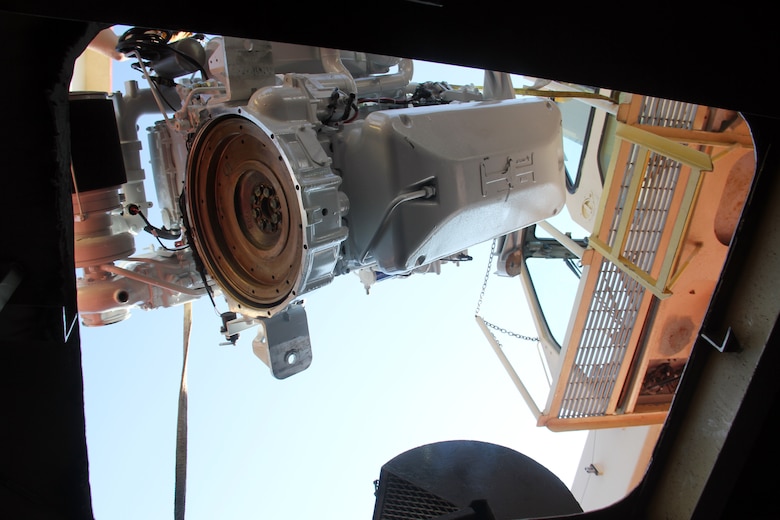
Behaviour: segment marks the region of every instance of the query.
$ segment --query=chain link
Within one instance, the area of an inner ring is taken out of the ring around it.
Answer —
[[[497,239],[493,239],[489,256],[487,269],[485,275],[475,311],[475,316],[479,317],[485,324],[488,327],[509,336],[525,341],[539,342],[539,338],[530,336],[523,335],[513,332],[489,322],[480,316],[480,312],[491,271],[493,260],[496,255],[496,251]],[[491,331],[491,334],[498,344],[500,346],[502,346],[498,339]]]
[[[540,338],[536,337],[528,336],[519,334],[498,326],[482,318],[483,321],[488,327],[493,329],[506,335],[510,336],[526,341],[538,342]]]
[[[482,305],[488,282],[492,266],[492,264],[495,254],[495,250],[497,242],[497,239],[494,238],[492,243],[486,272],[484,278],[475,313],[478,316]]]

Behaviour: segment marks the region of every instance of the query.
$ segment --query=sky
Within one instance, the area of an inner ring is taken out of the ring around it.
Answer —
[[[250,348],[255,330],[244,331],[236,345],[222,345],[221,322],[207,297],[195,301],[187,371],[188,425],[186,511],[187,520],[255,518],[345,520],[371,519],[375,505],[374,484],[384,464],[405,451],[430,443],[457,439],[485,441],[514,449],[539,462],[571,487],[588,432],[555,433],[535,425],[535,420],[473,317],[488,266],[491,241],[469,248],[473,261],[442,265],[441,272],[381,281],[367,294],[358,277],[348,273],[304,297],[313,354],[310,368],[285,380],[277,380]],[[183,355],[183,307],[148,310],[135,309],[126,321],[103,327],[80,327],[88,456],[93,510],[97,520],[173,518],[176,430]],[[518,279],[490,276],[481,309],[483,317],[519,334],[536,336]],[[482,84],[483,71],[416,63],[414,81],[445,80],[453,84]],[[500,338],[513,356],[524,356],[520,370],[542,374],[535,343]],[[144,87],[140,75],[125,62],[114,66],[115,85],[120,85],[128,73]],[[145,161],[147,196],[154,197],[151,166]],[[153,242],[147,237],[137,236],[137,253]],[[140,140],[146,147],[145,124],[141,124]]]

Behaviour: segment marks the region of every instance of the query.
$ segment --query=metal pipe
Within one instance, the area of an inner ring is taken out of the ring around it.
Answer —
[[[357,96],[358,90],[355,80],[352,75],[343,63],[341,59],[340,51],[336,49],[324,48],[320,48],[320,55],[323,67],[326,72],[342,75],[348,80],[351,93],[355,93]]]
[[[570,97],[565,95],[569,93],[571,98],[606,112],[612,115],[616,115],[618,110],[619,105],[604,95],[582,90],[560,82],[555,81],[551,81],[545,84],[543,88],[536,88],[532,87],[515,89],[518,94],[546,95],[553,97],[557,95],[563,97]]]
[[[110,264],[105,264],[98,266],[101,270],[122,276],[154,286],[172,291],[194,296],[200,296],[204,294],[205,289],[192,289],[173,283],[163,281],[129,270]]]
[[[355,79],[358,95],[377,93],[390,92],[394,90],[401,89],[409,85],[412,79],[414,70],[413,61],[409,59],[402,59],[398,64],[398,72],[388,74],[359,78]]]
[[[538,225],[569,250],[573,254],[581,260],[586,249],[569,237],[563,233],[546,220],[538,222]]]
[[[532,397],[501,348],[489,330],[485,322],[478,314],[475,318],[497,356],[520,392],[534,416],[537,420],[541,416],[541,412]]]
[[[365,264],[365,259],[374,247],[379,238],[382,234],[392,214],[402,203],[421,198],[429,198],[435,195],[435,188],[432,186],[426,186],[421,189],[416,191],[399,195],[392,200],[385,211],[381,222],[363,253],[360,257],[360,262]]]

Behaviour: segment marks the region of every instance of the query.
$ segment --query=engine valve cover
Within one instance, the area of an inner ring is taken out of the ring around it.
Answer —
[[[350,200],[349,224],[351,249],[359,253],[366,252],[385,274],[404,273],[477,244],[554,216],[564,207],[566,193],[560,109],[550,100],[532,99],[474,102],[373,112],[343,136],[334,161],[343,178],[342,188]],[[418,198],[394,205],[398,198],[425,187],[435,189],[435,196]]]

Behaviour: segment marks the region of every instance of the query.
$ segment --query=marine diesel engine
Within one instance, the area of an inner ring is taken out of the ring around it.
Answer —
[[[486,71],[484,87],[452,86],[444,81],[412,82],[413,61],[401,58],[228,36],[213,36],[135,27],[120,36],[116,49],[133,61],[140,80],[127,82],[122,93],[72,92],[71,117],[76,267],[84,270],[78,281],[80,315],[85,326],[105,325],[127,319],[132,308],[170,307],[203,296],[224,298],[229,310],[222,314],[222,333],[233,344],[242,330],[259,324],[254,349],[280,379],[307,367],[311,355],[302,297],[350,271],[359,274],[367,290],[377,280],[434,271],[443,263],[467,258],[467,248],[548,218],[562,210],[565,196],[561,114],[553,100],[534,97],[517,98],[505,88],[508,75]],[[137,124],[144,114],[159,114],[157,122],[146,129],[158,214],[149,211]],[[162,246],[152,253],[136,254],[135,235],[150,232]]]

